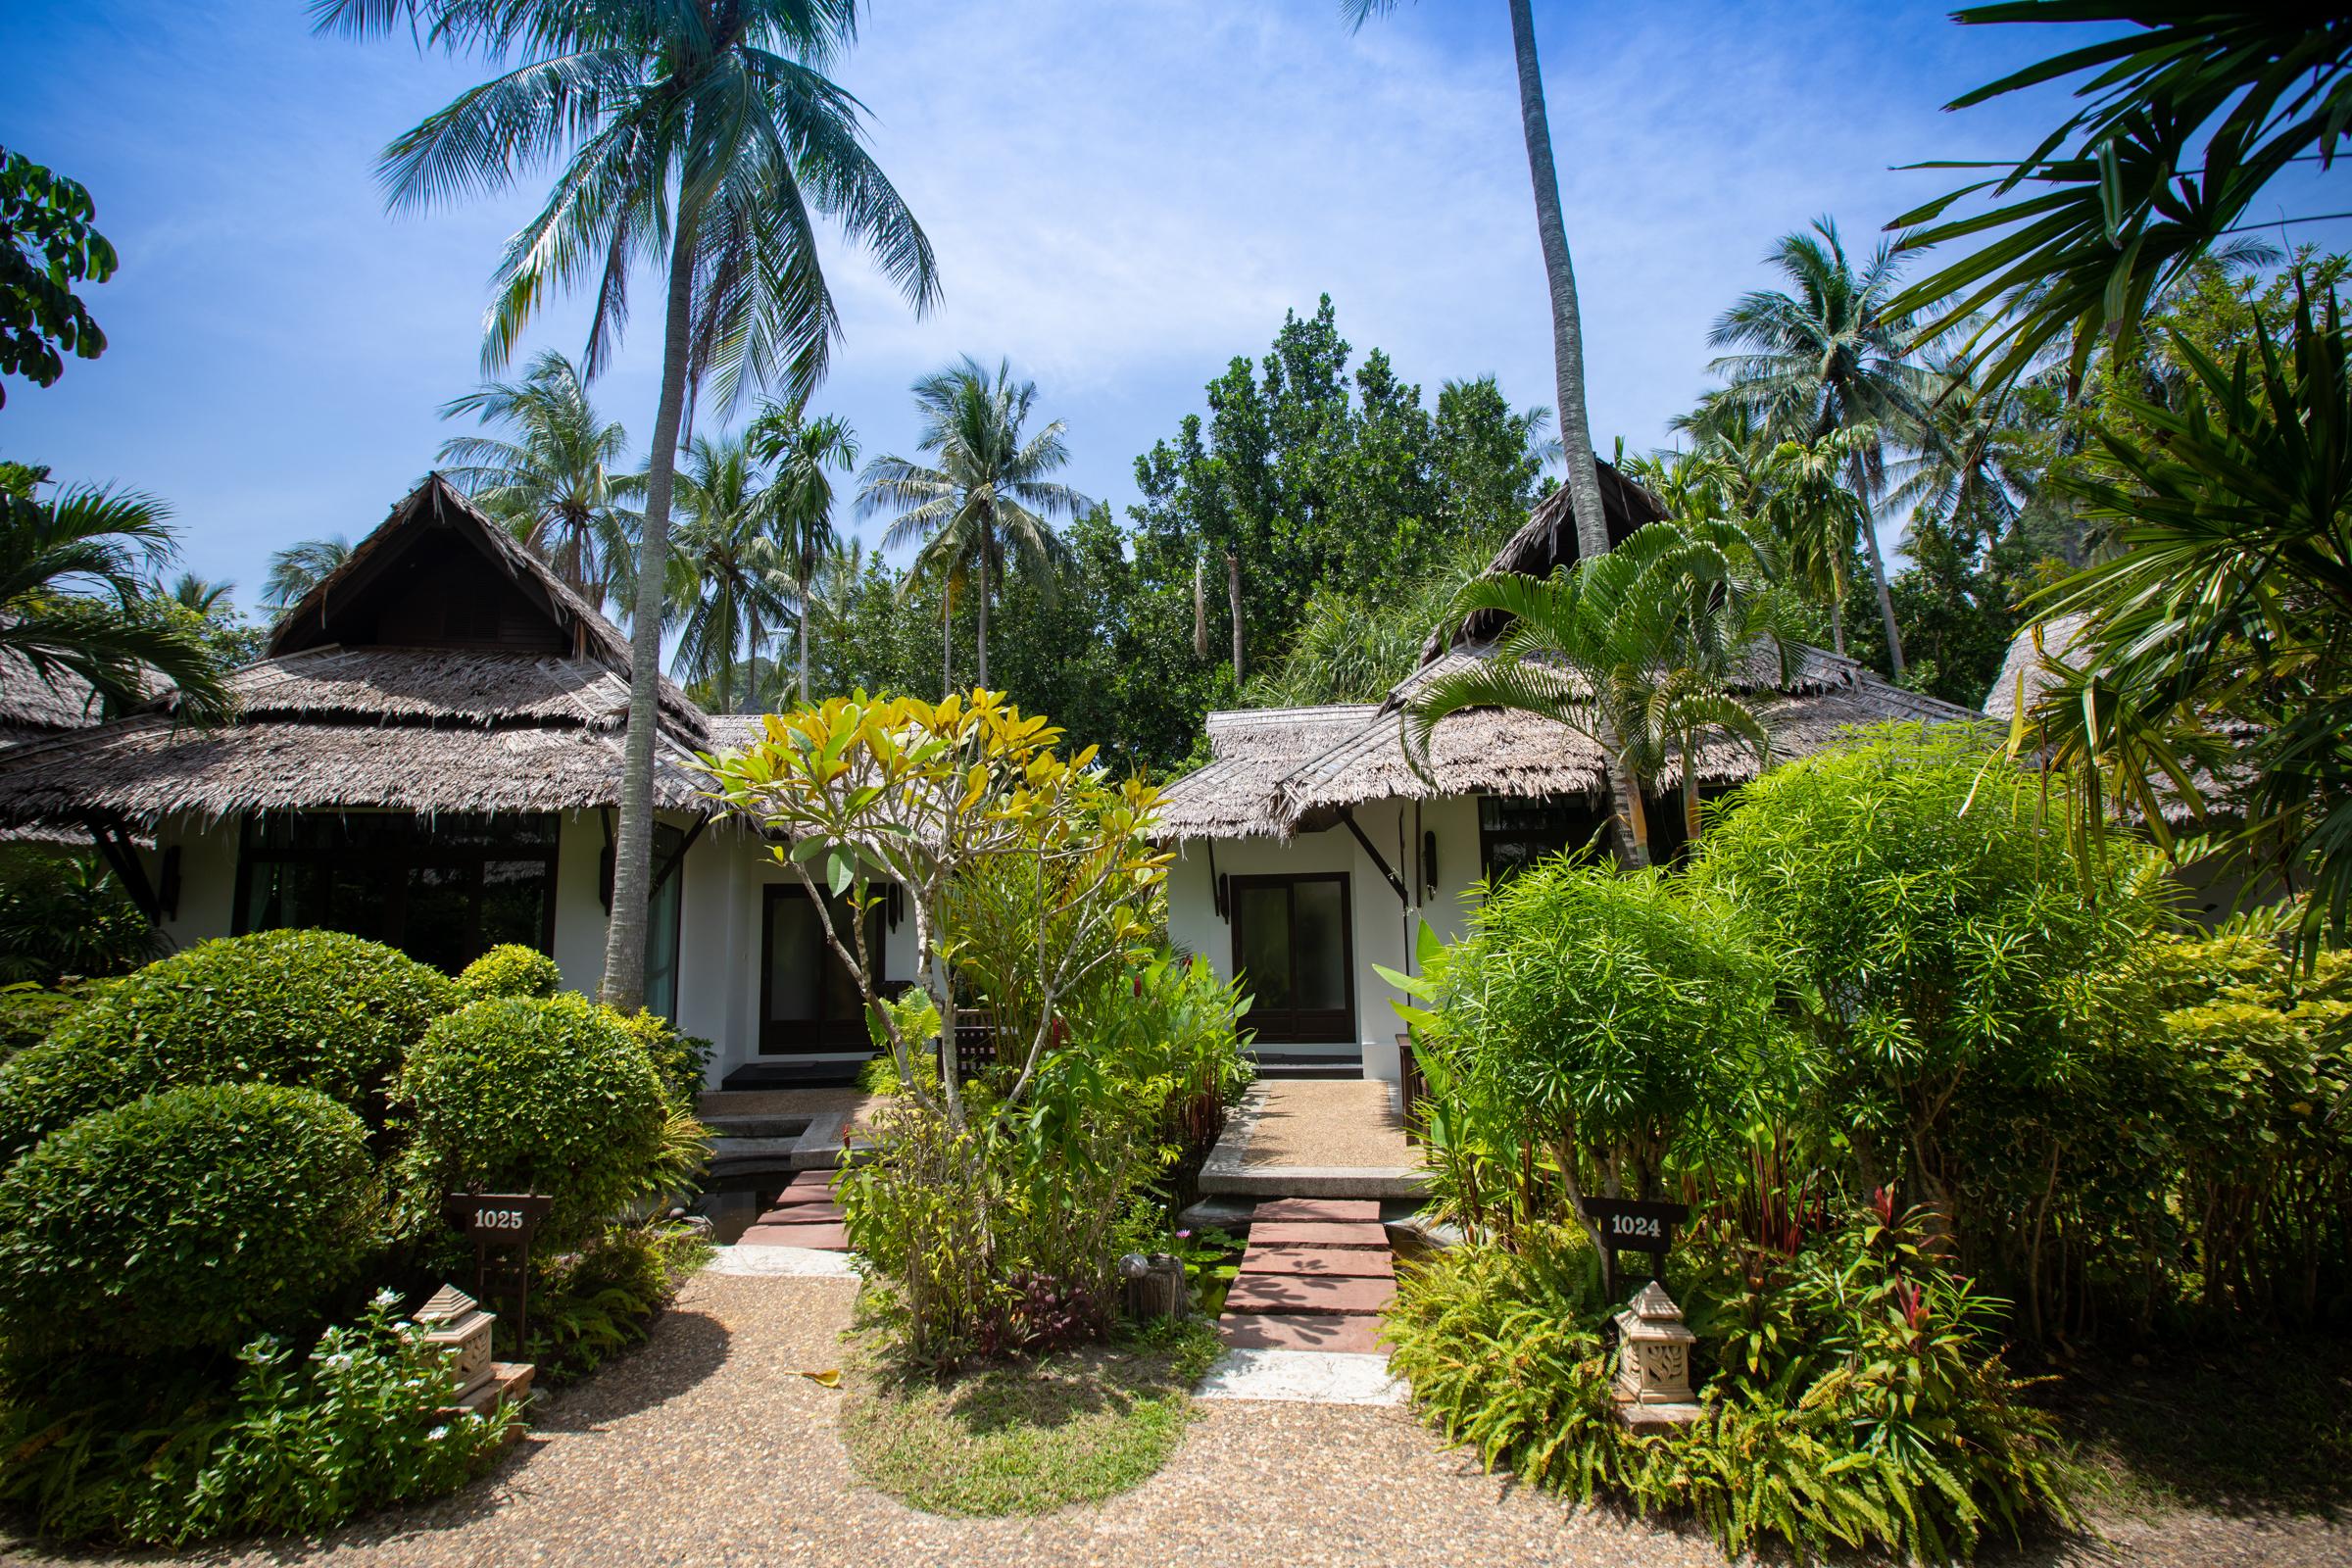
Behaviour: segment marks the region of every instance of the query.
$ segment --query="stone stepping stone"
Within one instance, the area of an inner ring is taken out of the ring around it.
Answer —
[[[813,1170],[797,1173],[784,1189],[785,1194],[808,1193],[831,1194],[837,1182],[839,1172],[826,1170]]]
[[[1372,1354],[1385,1353],[1385,1348],[1378,1343],[1378,1325],[1373,1319],[1355,1316],[1306,1316],[1280,1314],[1241,1314],[1225,1316],[1218,1326],[1225,1345],[1235,1349],[1285,1349]]]
[[[830,1224],[837,1225],[846,1223],[846,1215],[839,1205],[831,1202],[777,1205],[763,1213],[756,1223],[762,1224],[780,1223],[791,1224]]]
[[[1395,1279],[1395,1263],[1389,1255],[1365,1250],[1337,1248],[1252,1245],[1245,1251],[1240,1268],[1241,1275],[1268,1274],[1273,1275],[1333,1276]]]
[[[1380,1219],[1380,1202],[1376,1200],[1290,1198],[1261,1201],[1255,1205],[1254,1223],[1377,1223]]]
[[[1392,1279],[1260,1274],[1243,1273],[1232,1283],[1226,1300],[1227,1313],[1297,1314],[1365,1316],[1376,1315],[1394,1299],[1396,1290]]]
[[[1249,1239],[1253,1246],[1274,1246],[1278,1245],[1387,1250],[1390,1244],[1385,1229],[1378,1223],[1277,1222],[1252,1224]]]
[[[736,1246],[785,1246],[827,1250],[846,1250],[848,1246],[845,1228],[839,1224],[760,1223],[746,1229]]]

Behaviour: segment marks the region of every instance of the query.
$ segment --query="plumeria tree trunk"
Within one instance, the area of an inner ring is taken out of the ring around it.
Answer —
[[[662,377],[650,454],[631,634],[630,693],[607,945],[598,1000],[630,1013],[642,1006],[650,910],[654,818],[653,774],[659,713],[660,665],[668,525],[679,435],[682,426],[692,312],[694,216],[681,201],[668,269]]]

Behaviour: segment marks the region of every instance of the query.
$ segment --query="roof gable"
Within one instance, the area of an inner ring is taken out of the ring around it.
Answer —
[[[334,645],[491,649],[584,657],[624,677],[629,667],[627,643],[617,630],[531,553],[437,473],[432,473],[355,548],[349,560],[309,591],[273,627],[267,653],[274,657]]]

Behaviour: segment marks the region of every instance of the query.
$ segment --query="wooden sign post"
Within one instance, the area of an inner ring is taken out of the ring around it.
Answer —
[[[520,1354],[527,1333],[528,1258],[530,1239],[553,1205],[553,1198],[534,1194],[451,1194],[445,1201],[445,1213],[452,1224],[475,1246],[477,1295],[485,1298],[505,1295],[514,1302],[514,1352]]]
[[[1599,1233],[1604,1268],[1604,1294],[1612,1303],[1620,1299],[1619,1252],[1634,1251],[1648,1255],[1652,1278],[1663,1284],[1666,1258],[1677,1227],[1688,1218],[1689,1207],[1678,1203],[1589,1198],[1581,1200],[1582,1211]]]

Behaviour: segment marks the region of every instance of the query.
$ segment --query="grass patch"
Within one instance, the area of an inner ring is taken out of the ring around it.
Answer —
[[[2141,1507],[2186,1505],[2226,1512],[2276,1510],[2333,1515],[2352,1507],[2352,1342],[2316,1336],[2282,1336],[2158,1350],[2134,1363],[2122,1356],[2084,1361],[2054,1386],[2047,1399],[2089,1463],[2106,1476],[2121,1503]]]
[[[874,1362],[854,1373],[841,1426],[853,1465],[865,1482],[925,1512],[955,1516],[1034,1515],[1126,1492],[1155,1472],[1175,1449],[1192,1416],[1190,1390],[1219,1350],[1214,1330],[1203,1319],[1031,1360],[975,1365],[942,1377]]]

